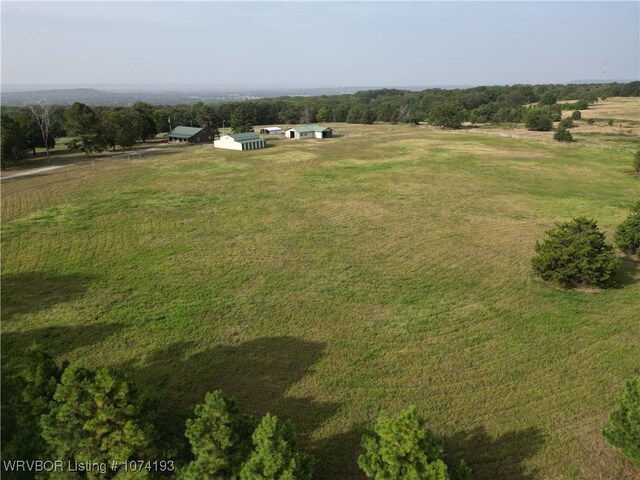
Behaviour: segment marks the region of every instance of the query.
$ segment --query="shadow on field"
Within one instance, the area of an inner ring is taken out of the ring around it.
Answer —
[[[2,318],[5,322],[17,314],[32,313],[48,309],[57,304],[71,301],[85,292],[92,277],[83,275],[59,275],[42,272],[29,272],[25,273],[7,274],[1,276],[1,300]]]
[[[217,346],[201,352],[189,353],[197,348],[190,342],[179,342],[157,351],[145,359],[141,368],[131,364],[123,366],[140,384],[151,389],[158,398],[161,406],[161,422],[178,437],[182,437],[185,420],[192,416],[195,405],[204,401],[205,393],[219,389],[237,401],[244,412],[259,416],[268,412],[292,421],[301,437],[305,438],[319,426],[336,413],[340,405],[329,402],[318,402],[310,397],[287,396],[289,389],[311,372],[314,364],[320,360],[326,344],[292,337],[264,337],[233,346]]]
[[[513,480],[533,480],[538,478],[538,472],[528,470],[524,464],[526,460],[534,456],[541,448],[544,443],[544,436],[538,428],[532,427],[525,430],[510,432],[495,438],[489,435],[484,427],[478,427],[470,431],[462,431],[444,439],[446,452],[457,452],[454,461],[449,460],[448,464],[456,464],[461,457],[472,467],[474,480],[508,479]]]
[[[637,260],[629,256],[625,256],[620,259],[620,266],[616,278],[616,283],[619,288],[633,284],[640,281],[639,275],[640,271],[640,260]]]
[[[357,464],[357,457],[364,451],[361,447],[361,439],[367,428],[365,425],[357,425],[346,432],[337,434],[317,442],[313,446],[311,453],[313,453],[316,461],[316,466],[314,478],[323,479],[362,479],[364,476]]]
[[[55,326],[18,332],[3,332],[1,337],[2,357],[11,362],[20,358],[27,348],[35,342],[46,351],[54,356],[63,355],[75,349],[104,342],[107,338],[121,331],[124,326],[117,324],[108,325],[57,326]]]

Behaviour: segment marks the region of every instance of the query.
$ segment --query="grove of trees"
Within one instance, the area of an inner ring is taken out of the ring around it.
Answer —
[[[117,107],[89,106],[77,103],[67,107],[51,106],[49,110],[49,132],[46,145],[53,149],[56,138],[67,137],[72,147],[83,151],[87,154],[107,148],[129,148],[133,137],[144,142],[159,133],[169,132],[169,118],[172,126],[178,125],[208,127],[214,132],[225,125],[237,132],[250,130],[253,125],[310,123],[315,122],[347,122],[367,124],[376,122],[415,123],[427,121],[444,128],[459,128],[463,121],[475,123],[520,123],[525,121],[529,129],[552,130],[549,121],[560,121],[563,110],[582,111],[599,99],[614,96],[640,96],[640,82],[604,84],[482,86],[466,89],[449,89],[431,88],[419,92],[393,89],[364,90],[351,95],[338,95],[307,97],[285,97],[207,104],[200,102],[190,105],[154,105],[138,102],[129,107]],[[39,117],[25,107],[2,107],[2,166],[20,161],[38,148],[45,148]],[[557,103],[557,99],[577,99],[573,102]],[[118,121],[122,127],[119,132],[114,122]],[[537,107],[524,107],[536,103]]]
[[[184,433],[190,447],[190,454],[185,454],[181,441],[172,434],[164,436],[158,421],[158,401],[139,389],[119,371],[109,368],[91,368],[80,365],[59,364],[46,352],[35,345],[28,349],[23,358],[3,366],[3,396],[8,399],[2,410],[3,460],[60,460],[66,464],[96,463],[110,466],[105,471],[73,472],[67,470],[44,472],[39,478],[88,480],[166,478],[167,474],[180,480],[312,480],[315,459],[301,448],[295,428],[290,422],[268,413],[259,419],[242,412],[236,402],[218,390],[208,393],[186,422]],[[426,422],[414,407],[409,407],[394,418],[383,412],[362,438],[363,452],[357,463],[370,479],[472,480],[471,470],[463,461],[451,469],[442,458],[442,440],[427,428]],[[163,458],[172,460],[158,466],[131,471],[122,467],[124,461],[153,461]],[[5,471],[6,478],[26,478],[19,472]]]

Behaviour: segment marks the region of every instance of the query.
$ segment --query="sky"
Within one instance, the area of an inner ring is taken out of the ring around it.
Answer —
[[[1,6],[1,84],[90,85],[94,84],[187,85],[287,87],[486,85],[524,83],[565,83],[576,80],[601,79],[606,61],[608,79],[640,79],[640,2],[349,2],[321,1],[291,2],[11,2],[3,0]]]

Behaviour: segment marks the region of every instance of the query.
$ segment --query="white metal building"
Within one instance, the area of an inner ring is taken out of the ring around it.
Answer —
[[[260,129],[260,134],[273,135],[279,135],[283,133],[283,130],[279,127],[267,127]]]
[[[285,138],[292,139],[296,139],[319,138],[319,139],[332,137],[332,129],[327,127],[323,127],[319,125],[304,125],[300,126],[297,126],[290,128],[285,131]]]
[[[237,150],[250,150],[264,148],[266,147],[266,140],[259,137],[258,133],[248,132],[246,133],[226,134],[221,136],[219,140],[214,141],[214,147]]]

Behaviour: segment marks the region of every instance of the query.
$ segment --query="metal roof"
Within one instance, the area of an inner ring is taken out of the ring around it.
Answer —
[[[259,140],[261,139],[258,134],[257,134],[253,132],[247,132],[243,133],[239,133],[229,134],[227,135],[232,138],[237,142],[241,143],[249,141]]]
[[[198,133],[204,129],[200,127],[195,127],[177,126],[172,131],[164,136],[170,137],[179,138],[190,138]]]
[[[309,125],[301,125],[292,127],[287,130],[294,130],[300,132],[322,132],[327,130],[331,130],[330,128],[321,126],[316,124],[313,124]]]

